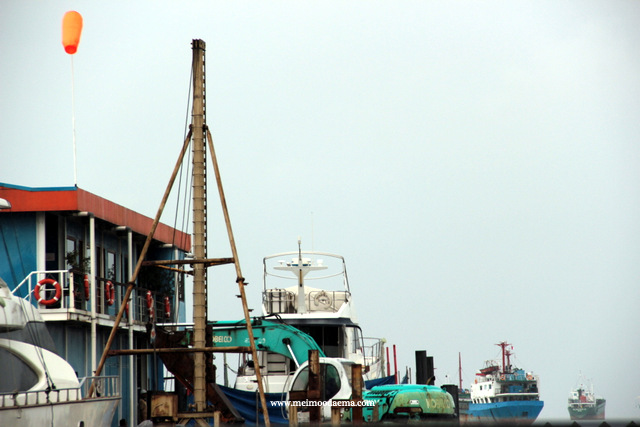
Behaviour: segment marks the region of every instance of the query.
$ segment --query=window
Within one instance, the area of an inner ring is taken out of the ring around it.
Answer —
[[[307,367],[306,367],[302,370],[296,378],[291,389],[293,391],[306,391],[308,383],[309,369],[308,365]]]
[[[341,382],[339,373],[335,366],[327,364],[321,364],[320,367],[324,378],[324,382],[321,386],[321,399],[326,402],[338,393],[341,387]],[[291,391],[306,391],[308,386],[309,378],[309,367],[307,366],[299,373],[294,382]]]
[[[111,251],[106,251],[106,278],[110,280],[116,280],[116,256],[115,252]]]
[[[77,249],[77,241],[71,237],[67,237],[66,242],[66,249],[65,247],[66,255],[66,268],[72,268],[73,265],[78,265],[79,255]]]
[[[324,369],[324,389],[322,394],[324,402],[330,399],[338,393],[341,387],[341,383],[339,374],[335,366],[331,365],[321,365]]]
[[[13,393],[17,391],[27,391],[38,382],[38,378],[36,372],[21,358],[5,349],[0,349],[0,366],[9,366],[12,368],[6,370],[0,377],[0,393]]]

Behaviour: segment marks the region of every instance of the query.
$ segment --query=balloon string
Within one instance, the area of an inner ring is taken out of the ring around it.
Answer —
[[[72,121],[73,155],[74,181],[74,186],[78,187],[77,186],[77,179],[76,146],[75,118],[75,107],[74,84],[74,72],[73,59],[73,55],[69,55],[71,59],[71,84],[72,106]]]

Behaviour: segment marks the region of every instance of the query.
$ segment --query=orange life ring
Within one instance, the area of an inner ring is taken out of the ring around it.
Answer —
[[[115,301],[115,289],[113,284],[111,281],[107,281],[105,287],[105,296],[107,301],[106,301],[109,306],[113,305]]]
[[[170,300],[168,296],[165,296],[164,299],[165,316],[166,318],[170,318],[171,317],[171,313]]]
[[[85,295],[85,299],[88,300],[90,299],[90,290],[89,277],[86,273],[84,276],[84,285]]]
[[[34,290],[34,295],[38,303],[48,306],[54,304],[60,300],[61,294],[61,287],[58,282],[52,279],[45,278],[47,279],[40,280],[37,284]],[[45,286],[48,284],[52,284],[55,289],[55,294],[53,298],[45,300],[40,294],[40,286]]]

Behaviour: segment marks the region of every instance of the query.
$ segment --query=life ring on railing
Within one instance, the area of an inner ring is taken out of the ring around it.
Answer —
[[[41,304],[46,306],[54,304],[60,300],[61,294],[61,287],[58,282],[52,279],[45,278],[47,279],[40,280],[37,284],[34,290],[34,297],[36,298],[37,302]],[[48,284],[52,284],[55,289],[55,294],[53,298],[45,300],[40,294],[40,286],[45,286]]]
[[[325,308],[329,307],[332,303],[331,297],[323,290],[323,291],[319,292],[314,298],[315,305],[321,307]]]
[[[171,317],[171,313],[170,300],[168,296],[165,296],[164,299],[165,316],[166,318],[170,318]]]
[[[150,290],[148,290],[146,294],[146,302],[149,313],[149,315],[152,319],[154,310],[153,309],[153,299],[152,294]]]
[[[105,285],[105,295],[106,301],[109,306],[113,305],[115,301],[115,289],[113,284],[111,281],[107,281]]]
[[[85,299],[88,300],[89,300],[90,296],[90,292],[89,277],[86,273],[84,276],[84,283]]]

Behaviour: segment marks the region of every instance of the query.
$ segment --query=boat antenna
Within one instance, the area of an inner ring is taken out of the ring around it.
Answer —
[[[298,313],[306,313],[306,303],[304,289],[304,280],[303,263],[301,249],[301,238],[302,237],[298,236],[298,258],[297,262],[298,266]]]
[[[462,373],[461,358],[461,354],[459,351],[459,386],[459,390],[462,390]]]
[[[71,69],[71,90],[72,112],[72,131],[73,153],[74,187],[77,186],[77,172],[76,149],[75,114],[74,76],[74,65],[73,56],[77,51],[80,40],[83,24],[82,16],[77,11],[67,11],[63,17],[62,24],[62,42],[65,52],[70,55]]]
[[[74,75],[73,56],[71,56],[71,87],[72,109],[72,131],[73,153],[73,160],[74,182],[74,186],[78,187],[77,186],[77,171],[76,138],[75,115],[75,106],[74,83]]]

